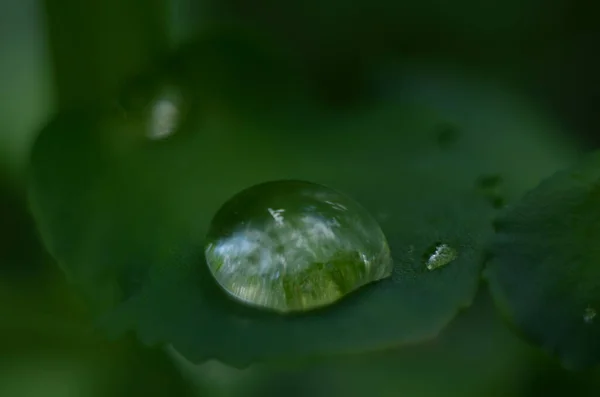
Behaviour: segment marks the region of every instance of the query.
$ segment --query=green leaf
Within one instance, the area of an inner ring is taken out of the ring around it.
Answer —
[[[491,247],[491,259],[487,266],[485,275],[498,305],[518,330],[528,339],[539,345],[548,352],[559,357],[565,367],[575,369],[588,367],[600,363],[600,318],[596,318],[596,313],[600,308],[600,251],[597,241],[600,236],[600,212],[598,208],[600,173],[600,153],[594,153],[573,167],[557,173],[530,192],[497,221],[497,231]]]
[[[491,221],[497,210],[489,195],[500,195],[507,201],[525,191],[533,182],[559,168],[573,154],[570,146],[556,144],[548,135],[524,134],[520,131],[545,131],[548,126],[505,106],[513,101],[499,105],[493,92],[463,82],[457,84],[465,99],[456,100],[452,77],[440,81],[430,75],[426,84],[403,86],[403,93],[411,102],[394,99],[346,116],[305,114],[301,124],[292,112],[271,120],[268,111],[252,115],[234,112],[237,118],[221,118],[206,110],[207,98],[176,85],[183,93],[181,106],[186,109],[171,136],[157,140],[146,139],[149,118],[147,112],[105,113],[97,118],[65,117],[44,130],[33,151],[31,189],[32,207],[47,245],[74,281],[80,284],[101,310],[99,324],[114,336],[133,329],[147,344],[167,343],[195,363],[214,357],[233,365],[245,365],[253,361],[372,350],[416,342],[435,336],[464,307],[470,305],[479,285],[483,243],[492,233]],[[204,261],[204,238],[210,219],[223,202],[247,186],[274,179],[303,179],[340,189],[361,202],[381,220],[396,264],[393,278],[366,287],[327,309],[291,316],[281,316],[246,307],[229,299],[213,280]],[[427,269],[426,260],[438,244],[445,244],[457,251],[457,259],[433,271]],[[495,183],[480,183],[489,175],[502,175]],[[470,117],[473,107],[478,111],[478,118]],[[283,96],[281,102],[290,104],[292,98]],[[431,84],[440,89],[432,97]],[[252,101],[252,95],[239,97]]]
[[[390,397],[400,395],[421,397],[430,396],[464,397],[473,396],[520,396],[532,373],[531,366],[541,367],[539,362],[532,363],[530,349],[502,324],[486,291],[486,295],[480,294],[468,311],[460,315],[434,340],[411,346],[350,357],[334,357],[318,362],[252,366],[248,370],[232,374],[225,372],[231,385],[241,384],[247,387],[233,396],[261,396],[296,392],[300,395],[323,396],[354,396],[373,395]],[[254,372],[255,385],[251,390],[246,379],[250,372]],[[189,371],[194,369],[198,372],[203,367],[187,365]]]
[[[48,46],[52,59],[57,101],[62,110],[84,102],[106,100],[113,97],[116,91],[123,81],[144,68],[169,48],[168,30],[170,2],[162,0],[108,0],[84,6],[76,0],[44,0],[45,20],[49,35]]]

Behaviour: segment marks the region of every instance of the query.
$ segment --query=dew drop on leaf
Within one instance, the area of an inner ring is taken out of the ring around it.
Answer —
[[[431,252],[426,255],[426,266],[428,270],[434,270],[442,267],[448,264],[458,258],[458,252],[453,248],[446,244],[436,244],[434,248]]]
[[[317,184],[299,181],[274,181],[256,185],[240,192],[224,204],[214,216],[209,229],[205,251],[208,266],[217,283],[233,298],[249,305],[279,312],[307,311],[331,304],[363,285],[391,276],[393,265],[387,241],[377,221],[359,204],[344,194]]]
[[[583,318],[585,323],[590,324],[593,322],[597,314],[596,310],[590,307],[587,307],[584,312]]]
[[[173,134],[178,126],[180,119],[180,110],[181,100],[178,95],[172,94],[168,95],[163,95],[156,99],[151,105],[149,126],[148,127],[148,136],[150,139],[157,140],[163,139]]]

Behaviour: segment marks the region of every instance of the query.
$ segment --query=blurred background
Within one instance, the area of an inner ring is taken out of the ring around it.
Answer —
[[[574,152],[594,150],[600,143],[600,76],[598,7],[583,0],[405,0],[284,0],[90,0],[0,0],[0,323],[0,397],[109,396],[155,395],[160,396],[465,396],[596,396],[600,387],[600,373],[597,369],[579,373],[564,371],[556,361],[519,339],[499,318],[484,287],[471,309],[459,315],[441,335],[426,343],[399,349],[314,362],[263,364],[240,370],[213,361],[195,367],[174,351],[143,347],[132,337],[110,342],[94,332],[85,305],[67,284],[60,270],[42,247],[27,207],[25,188],[29,150],[39,130],[57,112],[82,103],[116,98],[120,87],[140,71],[151,71],[156,59],[188,41],[223,31],[269,49],[284,67],[257,66],[243,48],[226,45],[202,70],[212,112],[205,117],[229,118],[249,111],[267,117],[272,106],[290,105],[276,114],[289,122],[325,114],[352,124],[353,115],[393,97],[422,103],[483,134],[499,134],[514,143],[517,135],[536,136],[524,140],[522,161],[513,167],[525,170],[543,156],[559,166],[568,162],[565,146]],[[297,145],[310,147],[317,138],[308,134],[291,138]],[[231,139],[227,150],[242,151],[248,141]],[[269,138],[274,151],[287,132],[279,131],[279,139],[256,136],[258,141]],[[512,163],[512,151],[499,154]],[[328,133],[336,137],[336,128],[327,127]],[[355,133],[369,134],[368,127]],[[240,115],[238,124],[249,118]],[[265,167],[277,167],[274,160]]]

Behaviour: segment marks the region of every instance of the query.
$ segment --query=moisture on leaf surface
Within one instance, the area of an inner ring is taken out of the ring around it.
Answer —
[[[312,105],[303,106],[302,117],[290,110],[273,119],[270,110],[239,114],[227,101],[217,103],[239,117],[216,117],[209,93],[196,94],[197,83],[174,87],[174,92],[181,92],[177,121],[166,139],[148,139],[148,115],[142,111],[91,117],[60,116],[41,133],[33,150],[30,194],[35,217],[45,242],[72,280],[81,286],[103,311],[98,323],[114,336],[133,330],[147,343],[168,343],[194,363],[214,357],[235,366],[259,360],[366,351],[417,342],[437,335],[462,308],[471,304],[479,283],[483,243],[492,233],[491,221],[497,212],[476,184],[481,175],[502,175],[502,195],[509,201],[571,160],[571,146],[555,142],[546,134],[547,124],[529,116],[530,108],[516,109],[512,96],[503,102],[497,90],[438,73],[426,74],[402,71],[401,97],[389,94],[394,82],[382,84],[382,94],[389,98],[344,116],[309,113]],[[343,191],[371,212],[388,214],[380,224],[394,257],[392,276],[370,284],[325,308],[286,316],[241,304],[224,294],[205,261],[206,237],[212,217],[229,198],[246,188],[267,180],[309,180]],[[430,272],[422,260],[438,242],[456,250],[457,258]],[[438,144],[439,125],[454,125],[458,132],[451,145]],[[294,99],[283,95],[278,102],[293,103]],[[242,102],[253,98],[249,95],[237,98]],[[184,70],[199,70],[193,63]],[[584,308],[578,312],[581,322]]]
[[[575,369],[587,367],[600,362],[600,324],[593,319],[600,304],[600,210],[598,199],[600,195],[600,154],[595,153],[574,167],[557,173],[529,193],[497,221],[497,231],[491,249],[491,258],[485,274],[498,305],[508,318],[526,338],[535,342],[547,351],[558,356],[566,367]]]
[[[225,203],[212,220],[207,240],[206,257],[211,272],[224,290],[239,300],[248,304],[281,312],[304,311],[330,304],[365,284],[390,276],[393,268],[388,245],[380,227],[365,209],[347,196],[327,187],[302,181],[274,181],[260,184],[244,190]]]

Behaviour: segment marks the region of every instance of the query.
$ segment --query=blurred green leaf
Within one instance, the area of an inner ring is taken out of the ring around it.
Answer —
[[[161,0],[109,0],[84,4],[75,0],[44,0],[49,36],[49,47],[54,65],[54,77],[57,88],[58,102],[61,109],[66,109],[84,102],[106,100],[114,96],[119,86],[128,78],[144,68],[169,48],[168,35],[168,16],[169,2]]]
[[[151,117],[164,87],[159,81],[136,109],[60,116],[42,132],[34,148],[32,160],[31,203],[46,244],[75,283],[79,283],[101,310],[100,325],[113,335],[134,329],[146,343],[168,343],[194,363],[214,357],[234,365],[245,365],[253,361],[371,350],[417,342],[435,336],[460,310],[471,303],[479,284],[483,242],[490,236],[497,205],[489,196],[510,200],[559,167],[573,152],[572,147],[555,141],[529,107],[515,108],[515,98],[506,98],[482,84],[450,76],[404,71],[398,89],[403,100],[391,98],[350,114],[321,114],[302,108],[302,123],[291,107],[272,118],[273,110],[257,107],[249,114],[239,110],[239,105],[250,104],[263,85],[254,83],[236,102],[219,102],[227,117],[218,117],[209,105],[215,96],[202,91],[198,82],[208,80],[211,67],[184,85],[176,78],[169,79],[169,88],[182,93],[181,101],[172,103],[180,112],[170,136],[151,140],[148,131],[156,120]],[[388,237],[396,265],[393,278],[365,288],[330,308],[296,316],[280,316],[255,310],[229,300],[212,279],[204,262],[203,244],[208,223],[218,207],[239,190],[260,182],[283,178],[308,180],[338,188],[356,198],[379,218]],[[429,272],[424,262],[440,242],[458,251],[458,258],[442,268]],[[272,90],[282,95],[279,105],[296,103],[295,94]],[[183,57],[178,71],[199,70],[195,56],[187,66]],[[227,83],[238,74],[234,68],[223,77]],[[480,183],[491,175],[496,183]]]
[[[189,395],[188,385],[184,383],[172,364],[161,351],[143,348],[131,338],[124,338],[117,343],[108,341],[100,334],[94,330],[90,315],[80,298],[65,281],[63,275],[41,245],[32,222],[26,210],[26,202],[16,189],[9,189],[0,179],[0,217],[4,222],[0,231],[0,310],[2,317],[0,324],[0,355],[2,359],[2,370],[0,374],[0,396],[71,396],[86,397],[111,395],[116,396],[147,395]]]
[[[567,368],[584,368],[600,363],[600,319],[596,315],[600,308],[600,251],[597,241],[600,234],[600,223],[598,207],[600,172],[600,153],[594,153],[576,165],[552,176],[526,195],[497,221],[497,230],[491,248],[491,258],[485,274],[497,303],[508,318],[523,335],[550,353],[559,357]]]
[[[0,311],[4,319],[0,324],[0,352],[3,370],[0,374],[0,394],[16,396],[124,396],[153,394],[157,395],[182,396],[191,395],[188,385],[181,378],[174,366],[161,351],[139,347],[139,343],[128,337],[116,342],[111,342],[94,332],[89,317],[78,308],[74,311],[71,293],[61,290],[65,286],[55,286],[33,291],[0,283]]]

